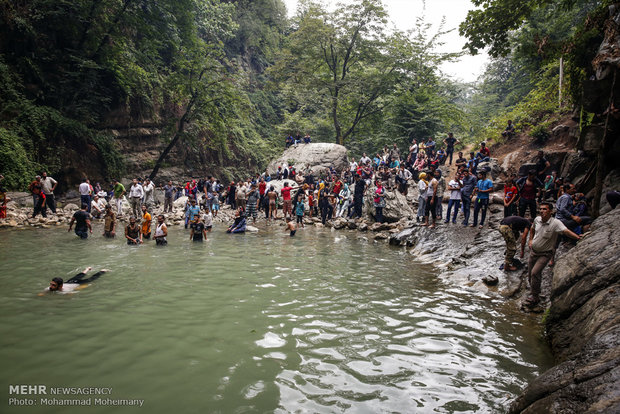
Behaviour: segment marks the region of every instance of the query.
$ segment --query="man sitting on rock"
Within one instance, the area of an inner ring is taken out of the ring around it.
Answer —
[[[589,226],[593,220],[588,216],[579,216],[575,214],[574,209],[573,197],[576,191],[575,185],[570,183],[564,183],[565,193],[557,199],[556,208],[556,218],[562,222],[567,228],[574,232],[580,226],[584,233],[589,230]]]
[[[512,122],[512,120],[508,120],[508,121],[507,125],[505,129],[501,134],[504,138],[509,139],[514,135],[515,129],[514,125]]]
[[[479,160],[479,162],[486,162],[490,161],[490,152],[488,148],[486,146],[486,142],[481,142],[479,151],[476,155],[475,158]]]

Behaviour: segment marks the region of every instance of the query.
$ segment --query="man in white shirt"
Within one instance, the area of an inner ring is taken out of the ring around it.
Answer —
[[[351,159],[350,164],[350,171],[353,176],[356,172],[358,167],[357,161],[356,163],[355,159]]]
[[[89,184],[88,183],[86,178],[84,178],[79,186],[79,191],[81,199],[81,204],[87,206],[87,210],[89,214],[91,211],[91,188]]]
[[[96,196],[95,194],[91,203],[91,215],[97,219],[101,218],[104,213],[105,209],[106,203],[105,199],[101,198],[96,194]]]
[[[45,194],[46,203],[45,204],[46,207],[49,207],[52,213],[56,214],[56,209],[54,195],[53,193],[58,183],[54,178],[47,176],[47,173],[44,171],[42,174],[41,184],[43,193]]]
[[[132,185],[130,188],[129,195],[129,200],[132,212],[133,217],[137,218],[141,216],[141,202],[144,196],[144,191],[142,185],[139,184],[137,179],[133,178]]]
[[[366,153],[363,153],[363,155],[361,159],[360,158],[360,163],[367,166],[371,164],[372,160],[368,157]]]
[[[542,202],[539,208],[540,212],[540,216],[536,217],[530,231],[529,248],[530,246],[530,255],[528,263],[528,279],[530,283],[530,294],[523,304],[526,308],[533,308],[537,306],[540,301],[540,297],[541,275],[543,270],[553,257],[558,235],[563,235],[579,241],[582,237],[569,230],[561,221],[552,216],[552,203]]]
[[[144,199],[143,204],[147,205],[147,209],[151,207],[150,206],[154,204],[154,184],[147,178],[144,183],[143,187],[144,195]]]
[[[461,181],[459,172],[457,171],[453,180],[448,183],[448,188],[450,191],[450,197],[446,217],[444,223],[449,223],[450,221],[451,210],[454,206],[454,212],[452,222],[454,224],[456,224],[456,219],[458,212],[460,208],[461,198],[461,189],[464,183]]]

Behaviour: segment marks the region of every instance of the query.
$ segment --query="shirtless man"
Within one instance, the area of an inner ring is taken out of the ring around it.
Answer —
[[[276,191],[275,190],[274,186],[271,186],[267,195],[269,203],[269,219],[277,219],[277,210],[276,201],[278,196]]]
[[[142,239],[142,235],[139,226],[137,225],[135,217],[131,217],[129,223],[125,229],[125,236],[127,240],[127,245],[135,245],[143,243]]]
[[[290,217],[285,220],[287,220],[287,224],[284,231],[286,231],[284,232],[290,231],[290,237],[291,237],[295,236],[296,230],[296,225],[292,218],[293,217]]]
[[[40,297],[46,292],[56,292],[69,293],[87,287],[87,283],[92,282],[109,270],[103,269],[87,279],[83,279],[90,270],[92,270],[92,267],[88,267],[64,283],[62,278],[56,277],[51,280],[48,288],[46,288],[44,292],[39,294]]]

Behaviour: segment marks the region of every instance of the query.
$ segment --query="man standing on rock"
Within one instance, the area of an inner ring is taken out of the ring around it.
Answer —
[[[461,193],[461,198],[463,209],[464,215],[464,219],[462,223],[465,226],[467,226],[470,215],[471,209],[471,200],[473,192],[477,182],[476,177],[471,173],[469,169],[465,169],[463,174]]]
[[[363,200],[366,188],[366,184],[365,180],[362,180],[359,174],[354,174],[354,187],[353,212],[351,218],[362,218],[362,212]]]
[[[450,132],[449,134],[448,132],[448,136],[444,141],[444,142],[446,146],[446,158],[449,158],[449,165],[452,165],[454,146],[460,142],[455,138],[454,137],[452,132]]]
[[[520,197],[518,206],[519,212],[519,216],[524,217],[527,209],[529,208],[530,212],[532,218],[536,217],[536,201],[537,193],[545,186],[536,176],[536,170],[529,170],[528,175],[519,179],[516,183],[518,188]]]
[[[116,204],[117,210],[117,216],[120,217],[122,216],[122,203],[123,197],[126,192],[124,185],[117,180],[113,180],[113,198]]]
[[[33,218],[40,213],[41,213],[43,217],[46,217],[46,204],[45,195],[42,189],[41,176],[36,176],[34,181],[29,185],[29,190],[32,194],[34,211],[32,217]]]
[[[285,220],[288,216],[292,218],[292,209],[291,190],[299,187],[289,187],[288,182],[284,182],[284,187],[280,190],[283,200],[283,213]]]
[[[154,185],[148,177],[145,181],[143,186],[144,196],[143,204],[144,204],[149,208],[155,203],[154,194]]]
[[[171,180],[163,187],[164,193],[164,207],[163,211],[164,213],[168,212],[172,212],[173,204],[173,195],[175,188]]]
[[[489,179],[486,178],[486,172],[478,172],[479,179],[473,194],[477,196],[474,205],[474,217],[472,227],[476,227],[478,223],[478,214],[481,210],[480,230],[483,228],[489,203],[489,196],[493,189],[493,182]]]
[[[246,214],[248,218],[252,216],[253,223],[256,223],[257,214],[259,207],[260,197],[260,193],[256,188],[256,184],[251,184],[249,192],[247,198],[247,203]]]
[[[504,267],[504,271],[513,271],[517,270],[517,267],[513,265],[513,260],[516,253],[516,242],[522,232],[520,257],[524,258],[524,252],[528,234],[531,227],[531,221],[519,216],[508,216],[500,221],[499,231],[502,235],[506,243],[506,247]]]
[[[56,208],[54,195],[53,193],[58,183],[54,178],[47,176],[47,173],[43,170],[42,175],[41,184],[43,193],[45,194],[46,203],[46,207],[50,207],[49,208],[53,214],[56,214]]]
[[[530,294],[523,304],[526,308],[533,308],[537,306],[540,301],[540,289],[542,272],[553,256],[558,235],[563,235],[579,241],[582,237],[569,230],[560,220],[552,217],[552,204],[544,201],[540,206],[540,216],[536,217],[531,228],[529,241],[530,253],[528,264],[528,278],[530,285]]]
[[[91,187],[86,178],[83,178],[81,183],[79,186],[79,191],[81,199],[81,204],[86,205],[87,205],[87,210],[89,214],[91,210]]]
[[[140,212],[141,202],[144,196],[144,191],[142,185],[139,184],[137,179],[135,177],[132,182],[132,186],[130,188],[129,195],[129,199],[132,212],[132,216],[136,218],[140,217]]]

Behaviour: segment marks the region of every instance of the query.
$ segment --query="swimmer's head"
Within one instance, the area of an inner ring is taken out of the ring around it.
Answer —
[[[64,283],[62,278],[58,277],[54,277],[50,283],[49,288],[50,291],[56,291],[62,289],[63,283]]]

